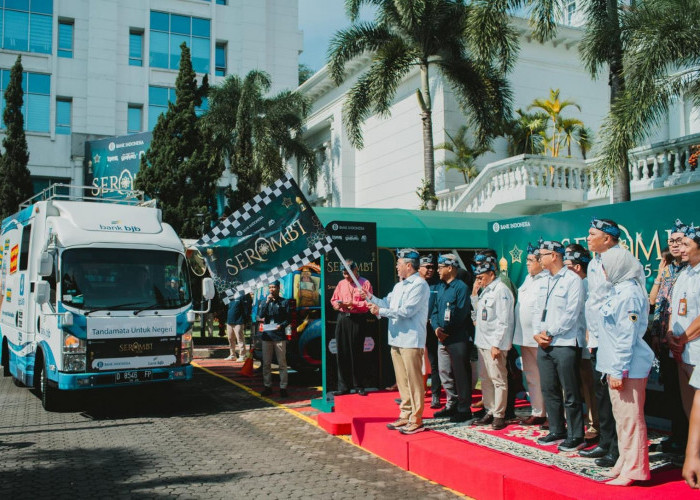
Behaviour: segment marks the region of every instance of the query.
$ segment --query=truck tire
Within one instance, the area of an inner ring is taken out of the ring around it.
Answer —
[[[37,390],[41,399],[42,405],[45,410],[51,412],[60,410],[60,403],[61,397],[59,389],[51,386],[44,366],[43,359],[42,362],[36,366],[37,373],[36,376],[36,380]]]
[[[3,369],[3,377],[6,377],[10,376],[9,359],[9,349],[7,345],[7,341],[5,339],[3,342],[1,358],[0,361],[2,365]]]

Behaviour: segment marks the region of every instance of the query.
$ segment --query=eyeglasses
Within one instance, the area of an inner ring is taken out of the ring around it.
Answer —
[[[544,252],[540,251],[539,253],[539,257],[547,256],[550,255],[551,255],[555,252]]]
[[[668,244],[671,245],[680,245],[682,242],[683,238],[681,237],[673,239],[668,239]]]
[[[450,266],[442,265],[438,265],[438,267],[437,265],[438,269],[443,269],[447,267],[448,267]]]

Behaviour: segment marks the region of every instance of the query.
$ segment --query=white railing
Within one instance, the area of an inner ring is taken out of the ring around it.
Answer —
[[[564,203],[571,206],[605,198],[606,194],[594,183],[592,164],[596,161],[565,158],[554,158],[541,155],[520,155],[486,165],[472,183],[439,192],[437,210],[467,212],[489,212],[499,205],[523,203],[544,205],[551,202]],[[688,161],[692,153],[691,147],[700,144],[700,133],[669,141],[648,145],[630,150],[630,185],[632,194],[638,194],[661,188],[677,188],[700,184],[700,169],[691,166]]]
[[[666,187],[693,182],[699,182],[700,178],[697,169],[689,165],[688,161],[692,153],[691,146],[700,145],[700,134],[693,134],[672,140],[648,145],[629,150],[631,162],[630,171],[631,187],[633,191],[659,187]]]
[[[504,203],[510,203],[533,198],[543,200],[566,202],[584,202],[586,195],[593,185],[586,163],[582,160],[563,158],[555,158],[538,155],[521,155],[488,164],[479,174],[471,184],[459,186],[453,190],[438,192],[438,210],[468,212],[487,212],[492,210],[494,206]]]

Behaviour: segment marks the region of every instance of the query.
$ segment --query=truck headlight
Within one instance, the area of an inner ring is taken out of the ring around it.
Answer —
[[[63,371],[68,372],[84,372],[86,369],[86,340],[77,337],[66,332],[63,332]]]
[[[181,347],[180,364],[187,364],[191,362],[193,358],[193,350],[192,333],[191,329],[181,336]]]

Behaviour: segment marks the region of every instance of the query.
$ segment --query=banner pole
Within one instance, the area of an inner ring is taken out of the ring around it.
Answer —
[[[332,247],[339,258],[345,269],[358,289],[363,289],[356,277],[354,273],[347,264],[346,260],[341,253],[337,246]]]

